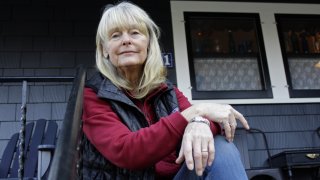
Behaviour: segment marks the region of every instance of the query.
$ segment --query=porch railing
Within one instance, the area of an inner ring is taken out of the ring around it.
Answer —
[[[66,76],[61,77],[51,76],[53,77],[48,76],[40,77],[31,76],[21,77],[7,76],[9,77],[0,77],[0,83],[6,83],[23,82],[23,81],[30,82],[72,82],[74,79],[74,77],[70,77]]]
[[[77,74],[74,80],[72,89],[69,98],[62,126],[59,135],[53,159],[50,170],[48,179],[53,180],[64,180],[77,179],[77,164],[79,157],[79,144],[80,140],[82,107],[83,96],[83,92],[85,81],[86,72],[84,68],[81,67],[77,69]]]
[[[0,76],[0,83],[17,83],[15,82],[21,83],[22,81],[22,89],[21,110],[21,116],[20,120],[21,124],[21,128],[19,132],[19,161],[18,178],[23,180],[24,176],[24,172],[25,154],[24,155],[25,149],[25,138],[26,124],[27,104],[27,83],[30,82],[72,82],[74,78],[75,77],[48,77],[50,76],[42,77],[36,77],[32,76],[24,77],[16,77],[10,76],[6,77],[2,76],[1,78]]]

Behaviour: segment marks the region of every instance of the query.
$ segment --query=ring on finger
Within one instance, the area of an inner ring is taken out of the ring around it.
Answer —
[[[229,122],[227,121],[222,121],[222,123],[220,124],[224,125],[222,126],[229,125]]]
[[[236,127],[238,125],[235,123],[230,123],[230,127]]]
[[[229,122],[225,121],[224,121],[221,123],[223,127],[227,125],[230,126]]]

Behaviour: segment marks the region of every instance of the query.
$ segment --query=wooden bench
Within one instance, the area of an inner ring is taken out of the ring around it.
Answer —
[[[40,119],[35,122],[31,122],[26,125],[25,146],[24,153],[25,157],[24,170],[24,178],[33,178],[37,177],[38,153],[38,149],[39,145],[55,145],[58,126],[56,122],[43,119]],[[11,138],[8,143],[6,147],[2,156],[2,159],[0,163],[0,179],[14,178],[18,178],[19,160],[19,133],[15,133]],[[44,175],[45,175],[45,172],[40,172]],[[41,147],[47,149],[49,147]]]
[[[289,150],[283,151],[270,157],[271,162],[277,166],[278,167],[287,170],[289,180],[293,180],[293,175],[292,170],[295,168],[311,168],[316,169],[319,173],[320,163],[320,148],[307,148],[305,149],[301,149]],[[319,126],[316,130],[316,134],[317,133],[319,137],[319,142],[320,140],[320,128]],[[314,178],[319,179],[319,175],[320,174],[316,174]]]
[[[249,123],[251,128],[259,129],[261,132],[236,131],[237,135],[235,139],[239,150],[243,157],[242,158],[247,171],[247,173],[253,170],[256,172],[266,169],[271,170],[270,166],[271,164],[272,169],[281,169],[284,179],[290,179],[290,176],[284,166],[281,167],[279,161],[275,161],[275,157],[283,152],[289,152],[292,154],[293,149],[300,153],[300,150],[311,149],[318,149],[320,146],[319,136],[320,116],[320,103],[285,103],[283,104],[238,104],[232,106],[235,108],[245,116]],[[315,173],[316,169],[305,169],[297,168],[292,170],[293,178],[297,180],[303,180],[314,177],[316,176],[311,173]],[[268,148],[264,140],[263,133],[267,140]]]
[[[268,152],[269,156],[268,160],[269,164],[269,167],[256,168],[252,168],[250,164],[250,158],[248,148],[248,141],[247,136],[252,132],[256,132],[263,133],[256,129],[252,129],[248,131],[244,129],[240,128],[238,129],[237,129],[234,142],[238,149],[240,153],[242,162],[244,166],[249,180],[260,179],[266,179],[283,180],[284,178],[282,172],[280,168],[274,168],[271,163],[270,158],[270,152]],[[268,149],[268,144],[265,138],[260,141],[264,141],[267,149]]]

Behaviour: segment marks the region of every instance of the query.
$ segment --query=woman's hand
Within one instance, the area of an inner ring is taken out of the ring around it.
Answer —
[[[187,121],[190,121],[193,117],[198,116],[200,116],[212,121],[219,123],[224,130],[226,138],[229,142],[233,141],[236,127],[237,125],[236,119],[238,119],[246,129],[250,129],[247,121],[242,114],[229,105],[224,104],[208,103],[200,103],[202,104],[197,104],[190,107],[184,110],[184,111],[180,113],[185,117]]]
[[[233,141],[235,132],[237,126],[237,122],[236,119],[238,119],[246,129],[250,129],[247,121],[242,114],[235,110],[232,106],[224,104],[217,104],[211,103],[213,104],[208,104],[204,103],[206,104],[202,104],[198,105],[200,106],[199,108],[204,110],[203,113],[204,111],[203,117],[207,118],[209,120],[219,123],[224,130],[224,131],[226,138],[229,142]]]
[[[184,132],[181,147],[178,158],[176,159],[176,163],[180,164],[185,160],[187,166],[189,170],[193,170],[195,167],[196,175],[201,176],[204,170],[207,165],[211,165],[214,159],[214,152],[215,152],[213,135],[210,128],[207,124],[203,123],[195,122],[190,122],[187,126]]]

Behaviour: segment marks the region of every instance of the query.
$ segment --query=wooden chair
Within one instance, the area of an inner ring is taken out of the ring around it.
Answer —
[[[248,149],[247,134],[249,134],[254,131],[259,133],[263,133],[263,132],[257,129],[250,128],[252,129],[248,131],[244,129],[240,128],[238,128],[236,132],[235,138],[234,142],[238,149],[240,153],[242,162],[243,162],[247,175],[249,180],[267,179],[274,180],[283,180],[284,178],[281,169],[272,167],[270,156],[270,153],[268,152],[269,157],[268,160],[270,167],[264,168],[251,168]],[[268,143],[267,142],[266,137],[264,137],[264,141],[266,146],[267,151],[269,151]]]
[[[37,168],[38,162],[38,149],[39,145],[52,145],[50,146],[42,146],[42,148],[47,149],[55,144],[58,126],[55,121],[49,121],[44,119],[40,119],[35,122],[31,122],[26,125],[25,146],[24,154],[26,158],[24,162],[24,178],[36,178],[38,172]],[[15,133],[11,138],[8,143],[6,147],[2,156],[2,159],[0,163],[0,179],[14,178],[18,178],[19,160],[19,133]],[[46,175],[42,170],[40,175]]]

